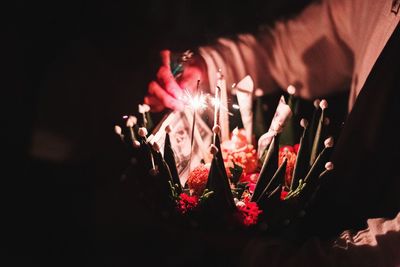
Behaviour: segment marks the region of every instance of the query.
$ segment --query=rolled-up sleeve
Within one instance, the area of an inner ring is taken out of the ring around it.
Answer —
[[[286,88],[290,84],[295,85],[301,97],[310,98],[322,96],[341,90],[349,89],[354,64],[352,46],[348,32],[349,27],[346,12],[352,12],[344,7],[346,1],[323,1],[311,4],[296,17],[292,19],[279,21],[270,27],[265,27],[255,34],[241,34],[231,38],[220,38],[212,45],[201,47],[199,51],[207,65],[211,91],[215,87],[216,73],[220,68],[229,85],[238,82],[248,74],[253,78],[256,88],[260,88],[268,93],[280,88]]]

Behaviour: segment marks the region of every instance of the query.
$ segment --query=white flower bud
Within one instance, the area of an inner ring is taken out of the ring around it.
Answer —
[[[120,126],[116,125],[115,124],[114,129],[115,133],[118,135],[122,135],[122,130]]]
[[[328,108],[328,103],[324,98],[319,104],[320,108],[323,110],[327,108]]]
[[[143,104],[144,112],[149,112],[150,110],[150,106],[146,104]]]
[[[317,100],[314,100],[313,104],[315,108],[318,108],[320,104],[320,100],[319,99],[315,99]]]
[[[136,148],[140,147],[140,142],[136,140],[133,141],[133,146]]]
[[[139,113],[143,114],[143,113],[151,111],[150,110],[150,106],[146,104],[140,104],[139,103],[138,108]]]
[[[258,88],[255,90],[255,95],[256,97],[260,97],[264,95],[264,93],[262,89]]]
[[[144,127],[140,127],[142,128],[139,128],[138,132],[139,136],[144,137],[146,137],[148,133],[147,129]]]
[[[289,85],[287,89],[287,91],[290,95],[294,95],[296,93],[296,89],[293,85]]]
[[[334,143],[333,137],[328,137],[330,138],[327,138],[324,142],[325,147],[333,147]]]
[[[308,121],[306,119],[302,118],[300,122],[301,127],[303,128],[307,128],[308,126]]]
[[[329,171],[333,169],[334,167],[333,163],[331,162],[327,162],[325,165],[325,169]]]
[[[132,126],[136,125],[137,121],[137,118],[134,116],[129,116],[126,122],[126,126],[129,127],[134,127]]]

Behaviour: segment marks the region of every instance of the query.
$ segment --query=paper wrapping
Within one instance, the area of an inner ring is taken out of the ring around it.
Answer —
[[[252,143],[253,122],[252,101],[254,86],[252,78],[248,75],[239,82],[236,86],[236,93],[240,110],[242,116],[242,120],[243,124],[246,134],[246,138],[248,143]]]

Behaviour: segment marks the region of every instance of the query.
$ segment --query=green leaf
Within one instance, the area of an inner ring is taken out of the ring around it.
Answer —
[[[298,181],[306,175],[309,168],[309,155],[310,153],[308,143],[308,139],[306,138],[306,134],[309,129],[310,128],[305,128],[301,137],[299,145],[299,149],[297,155],[295,165],[293,170],[292,179],[290,186],[290,190],[291,190],[298,185]]]
[[[275,173],[278,168],[278,160],[279,146],[278,148],[279,140],[279,135],[278,135],[274,137],[273,138],[268,148],[259,176],[254,192],[252,196],[251,201],[257,201],[260,197],[262,192],[267,185],[271,180]]]
[[[322,150],[324,145],[323,144],[325,136],[325,127],[324,123],[326,116],[326,112],[325,110],[321,110],[320,116],[318,122],[316,126],[314,139],[312,141],[312,146],[311,150],[309,166],[312,166],[318,155]]]
[[[298,185],[296,189],[292,190],[290,190],[285,198],[285,200],[287,200],[295,197],[299,195],[306,185],[306,183],[301,179],[300,178]]]
[[[205,189],[199,199],[199,201],[203,201],[209,198],[214,192],[207,189]]]
[[[170,186],[171,193],[171,197],[175,200],[178,200],[179,198],[179,196],[174,185],[173,185],[171,181],[168,181],[168,182]]]
[[[182,187],[180,183],[180,180],[178,172],[176,165],[175,156],[171,143],[169,134],[167,133],[166,132],[164,147],[164,159],[169,168],[171,175],[171,176],[173,183],[177,185],[177,189],[178,193],[182,193]]]
[[[287,164],[287,159],[285,158],[283,162],[279,167],[272,178],[264,189],[260,196],[261,197],[257,200],[258,204],[266,196],[268,196],[272,194],[271,191],[275,191],[273,190],[278,187],[280,188],[283,183],[284,183],[285,175]]]

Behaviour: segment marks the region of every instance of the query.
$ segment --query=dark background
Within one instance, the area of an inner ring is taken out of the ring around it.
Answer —
[[[22,261],[40,266],[79,266],[83,265],[110,266],[128,265],[135,266],[138,261],[147,260],[149,264],[170,264],[176,258],[157,256],[164,250],[169,253],[174,249],[169,242],[175,238],[171,233],[165,238],[158,238],[159,227],[134,198],[131,189],[120,177],[129,160],[126,151],[114,134],[113,127],[122,115],[136,112],[158,65],[158,52],[165,47],[178,52],[194,46],[212,42],[217,36],[257,30],[257,26],[297,14],[310,0],[302,0],[197,1],[191,0],[167,1],[151,0],[139,1],[16,1],[11,7],[4,10],[7,21],[7,31],[4,37],[6,65],[8,70],[6,80],[11,82],[5,100],[11,106],[4,115],[8,118],[5,143],[5,155],[16,164],[9,164],[14,189],[8,200],[10,225],[16,226],[17,231],[8,231],[11,237],[10,248],[17,248],[18,257],[13,257],[14,263]]]

